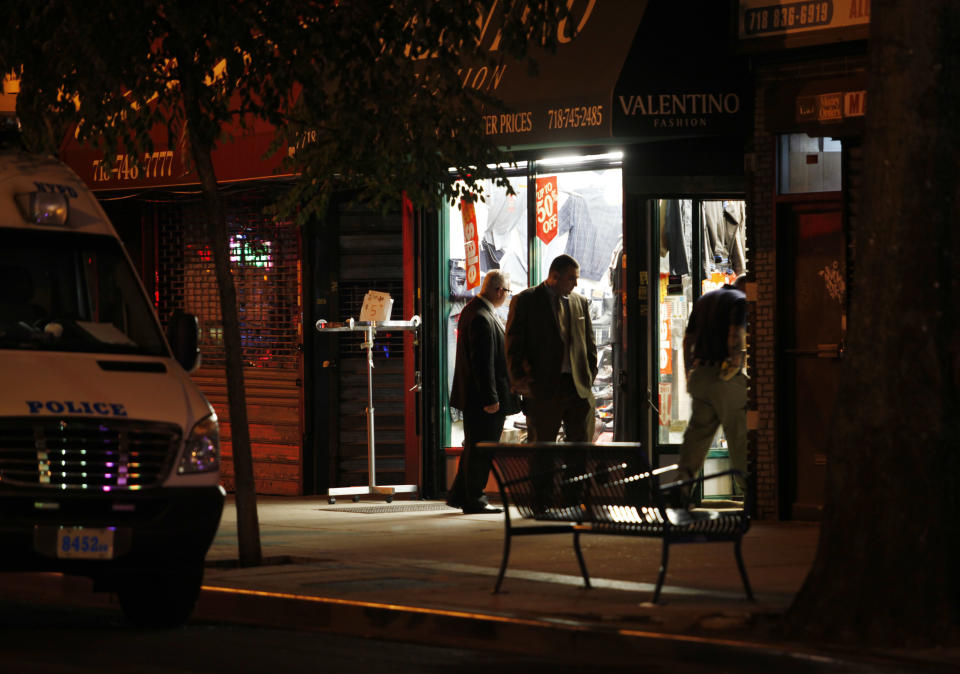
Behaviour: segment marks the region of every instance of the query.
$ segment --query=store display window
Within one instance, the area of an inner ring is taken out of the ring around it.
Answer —
[[[490,181],[483,182],[484,199],[473,204],[472,213],[459,204],[447,205],[448,302],[447,325],[447,388],[452,384],[460,310],[478,293],[487,270],[498,268],[507,273],[513,295],[544,280],[555,257],[566,252],[580,262],[580,282],[575,291],[588,298],[598,352],[599,371],[593,390],[597,402],[595,442],[613,441],[614,412],[613,397],[613,352],[616,333],[612,269],[616,270],[622,250],[623,214],[622,177],[618,155],[614,161],[579,158],[532,164],[527,173],[510,177],[515,196]],[[519,413],[506,420],[503,441],[522,441],[526,438],[525,416]],[[455,446],[462,443],[462,424],[458,410],[451,409],[450,443]],[[509,302],[498,310],[504,322],[508,319]],[[586,159],[592,170],[579,170]]]
[[[484,198],[475,202],[465,211],[462,203],[448,205],[448,288],[447,347],[447,391],[452,385],[456,353],[457,329],[460,313],[469,301],[479,293],[485,274],[491,269],[500,269],[508,275],[511,293],[515,293],[526,288],[529,271],[527,232],[527,181],[524,176],[510,178],[515,195],[508,194],[506,188],[494,185],[492,181],[481,181]],[[451,442],[453,446],[462,445],[463,433],[461,412],[451,408]],[[506,439],[520,441],[519,432],[508,432],[523,418],[523,414],[510,416],[505,424]],[[509,301],[497,310],[502,321],[506,324],[509,308]]]

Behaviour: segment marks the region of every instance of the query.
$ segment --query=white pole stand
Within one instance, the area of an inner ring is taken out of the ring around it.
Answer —
[[[334,505],[337,496],[352,496],[354,501],[358,501],[361,495],[377,495],[384,496],[387,503],[391,503],[396,493],[417,493],[418,487],[412,484],[379,486],[376,484],[374,415],[373,398],[373,350],[375,335],[378,329],[394,331],[418,330],[421,320],[415,314],[410,321],[357,322],[351,319],[343,323],[331,323],[323,320],[317,321],[316,327],[319,332],[352,332],[363,331],[366,337],[360,347],[367,351],[367,402],[366,413],[368,456],[368,486],[337,487],[328,489],[328,502]]]

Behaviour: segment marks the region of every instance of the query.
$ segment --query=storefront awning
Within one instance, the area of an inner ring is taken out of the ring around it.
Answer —
[[[609,139],[612,135],[613,92],[647,5],[647,0],[616,1],[608,0],[572,3],[573,15],[558,30],[559,43],[555,52],[536,50],[532,54],[538,69],[533,74],[524,62],[508,61],[497,67],[467,68],[462,75],[464,87],[473,88],[502,100],[506,108],[506,112],[492,112],[483,116],[485,133],[499,145],[512,147],[551,144],[574,144],[600,139]],[[484,35],[484,42],[495,44],[495,36]]]
[[[188,146],[185,137],[170,138],[166,125],[157,125],[151,135],[155,152],[137,158],[137,163],[131,155],[119,154],[109,170],[103,165],[103,152],[89,145],[81,144],[72,137],[61,152],[61,159],[70,166],[91,189],[98,190],[169,187],[196,185],[199,179],[188,156]],[[223,183],[276,177],[284,155],[281,150],[267,156],[268,150],[275,139],[276,129],[262,121],[251,121],[246,130],[238,124],[224,126],[224,133],[230,140],[218,144],[212,156],[218,182]]]
[[[619,142],[742,135],[749,126],[751,94],[744,57],[734,54],[730,5],[716,0],[578,0],[570,3],[572,14],[558,29],[556,50],[535,50],[536,71],[532,73],[524,61],[506,60],[498,66],[465,66],[461,74],[462,85],[503,101],[504,108],[484,114],[477,122],[496,144],[512,149],[583,146]],[[198,184],[198,178],[190,168],[183,139],[169,139],[165,126],[156,128],[154,135],[155,152],[135,166],[131,157],[121,155],[109,171],[103,167],[101,152],[72,140],[60,155],[95,190],[165,187]],[[253,122],[248,129],[226,129],[231,140],[219,144],[212,157],[220,183],[276,177],[286,150],[265,156],[275,137],[275,128],[262,122]],[[482,36],[481,45],[495,53],[499,37],[492,28]]]
[[[535,53],[540,72],[531,76],[522,64],[507,63],[501,72],[465,73],[464,86],[475,86],[502,99],[511,112],[484,117],[485,132],[501,146],[516,148],[697,137],[743,135],[749,127],[751,116],[750,82],[745,58],[735,53],[732,41],[732,21],[729,4],[712,0],[638,0],[634,2],[598,1],[572,4],[580,32],[558,45],[555,53]]]
[[[558,27],[556,50],[535,50],[536,72],[532,72],[525,61],[508,60],[497,66],[465,67],[461,73],[462,85],[502,100],[506,109],[486,114],[478,122],[498,145],[513,147],[575,145],[612,139],[614,124],[613,94],[648,4],[648,0],[579,0],[570,4],[572,15]],[[167,129],[160,125],[153,134],[155,153],[141,158],[137,167],[130,156],[120,155],[109,170],[104,168],[100,151],[71,139],[60,155],[93,190],[165,187],[198,184],[198,179],[186,155],[186,142],[182,139],[169,139]],[[232,140],[219,144],[213,156],[218,182],[249,180],[274,176],[283,159],[282,153],[263,159],[276,134],[273,128],[257,121],[247,130],[236,128],[227,134]],[[499,37],[493,28],[483,34],[481,44],[495,54]]]
[[[614,93],[613,135],[620,139],[657,140],[688,138],[744,136],[749,130],[752,117],[752,89],[746,58],[736,53],[732,39],[732,26],[729,3],[712,0],[651,0],[636,36]]]

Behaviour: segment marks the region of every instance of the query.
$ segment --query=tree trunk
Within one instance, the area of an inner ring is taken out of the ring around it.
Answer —
[[[196,131],[204,122],[195,101],[191,99],[185,86],[184,97],[188,138],[195,167],[200,178],[207,215],[207,236],[213,255],[219,292],[224,345],[234,473],[239,557],[241,566],[254,566],[262,563],[262,558],[252,458],[246,407],[242,352],[235,288],[229,260],[229,233],[211,156],[211,146],[197,137]]]
[[[958,568],[960,465],[960,333],[957,322],[960,267],[957,238],[960,171],[955,154],[960,145],[960,55],[955,41],[960,33],[960,5],[953,0],[929,0],[921,5],[893,0],[872,1],[865,149],[865,198],[862,218],[854,234],[854,261],[848,343],[835,431],[829,445],[826,501],[817,554],[813,567],[787,616],[786,627],[795,636],[890,646],[956,641],[960,598]]]

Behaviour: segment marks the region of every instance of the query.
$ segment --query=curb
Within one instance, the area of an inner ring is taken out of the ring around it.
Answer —
[[[903,671],[902,667],[879,661],[864,662],[835,655],[734,640],[613,628],[566,620],[527,619],[451,610],[444,610],[211,586],[205,586],[193,619],[209,620],[332,633],[347,636],[413,643],[433,646],[508,653],[600,667],[637,666],[684,667],[683,671],[715,671],[728,665],[740,672],[777,672],[781,674],[820,672],[868,672]]]
[[[505,653],[563,661],[589,668],[630,666],[657,671],[711,672],[733,670],[742,673],[806,674],[813,672],[943,672],[948,661],[900,652],[876,653],[816,651],[801,645],[778,645],[740,640],[626,629],[566,619],[522,618],[456,610],[430,608],[204,585],[191,622],[216,622],[313,632],[451,648]],[[26,603],[49,603],[120,611],[114,594],[93,592],[90,580],[54,573],[0,574],[0,593],[4,599]]]

